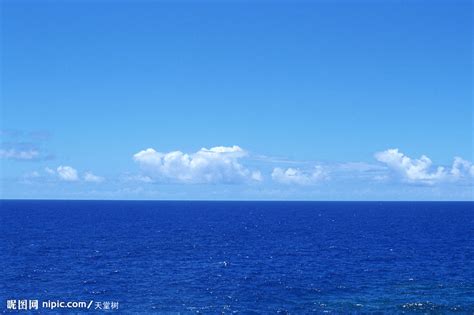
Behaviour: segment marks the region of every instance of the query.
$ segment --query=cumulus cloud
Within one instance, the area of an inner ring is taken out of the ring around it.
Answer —
[[[286,170],[278,167],[273,169],[273,171],[271,175],[273,180],[280,183],[285,184],[310,185],[318,182],[327,178],[327,174],[321,166],[315,166],[312,170],[308,171],[304,171],[296,168],[287,168]]]
[[[393,170],[404,180],[408,182],[416,183],[433,184],[444,181],[454,181],[474,176],[474,169],[471,162],[461,159],[463,158],[455,157],[451,170],[441,166],[434,167],[431,159],[424,155],[423,155],[418,159],[412,159],[401,152],[397,149],[389,149],[384,151],[375,153],[375,157],[378,161],[383,163]]]
[[[88,182],[92,182],[99,183],[104,181],[104,178],[100,176],[95,175],[91,172],[86,172],[83,176],[84,181]]]
[[[261,181],[263,181],[263,176],[260,171],[253,171],[251,174],[251,176],[252,180],[260,182]]]
[[[7,149],[0,149],[0,158],[4,159],[21,160],[33,160],[38,158],[40,154],[39,151],[33,149],[27,150]]]
[[[467,177],[469,176],[474,177],[474,165],[469,161],[463,159],[459,157],[455,157],[454,160],[453,165],[450,172],[451,176],[455,178],[462,178]]]
[[[189,154],[178,151],[174,151],[166,153],[158,152],[151,148],[136,153],[133,158],[141,167],[148,177],[154,179],[180,183],[236,183],[248,181],[262,181],[262,175],[257,171],[251,171],[243,166],[239,160],[247,156],[247,152],[238,146],[227,147],[223,146],[219,146],[208,149],[203,148],[196,152]]]
[[[62,181],[75,182],[81,181],[98,183],[103,182],[105,178],[94,174],[91,172],[85,172],[81,174],[74,168],[70,166],[65,166],[61,165],[54,169],[47,167],[43,171],[50,177],[56,178],[62,180]]]
[[[57,169],[56,168],[57,174],[61,180],[68,181],[75,181],[79,180],[79,176],[78,175],[77,170],[69,166],[64,166],[60,165]]]

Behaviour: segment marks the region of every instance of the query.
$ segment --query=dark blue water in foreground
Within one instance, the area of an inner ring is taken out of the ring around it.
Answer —
[[[374,312],[474,312],[474,203],[306,202],[168,202],[86,201],[1,201],[0,220],[0,308],[6,312],[6,299],[29,299],[75,301],[119,301],[119,312],[233,313],[321,313]]]

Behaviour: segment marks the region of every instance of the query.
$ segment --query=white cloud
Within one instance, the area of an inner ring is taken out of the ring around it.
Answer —
[[[293,168],[288,168],[285,170],[281,168],[275,167],[271,175],[273,180],[280,183],[285,184],[312,185],[316,183],[327,178],[327,174],[321,166],[316,166],[313,170],[307,171],[303,171],[299,169]]]
[[[57,174],[61,180],[68,181],[75,181],[79,180],[79,176],[78,175],[77,170],[69,166],[62,166],[62,165],[57,168]]]
[[[256,181],[263,181],[263,177],[260,171],[253,171],[251,174],[251,178]]]
[[[181,183],[235,183],[249,181],[261,181],[263,176],[258,172],[253,172],[244,167],[238,160],[248,155],[247,152],[237,146],[227,147],[219,146],[209,149],[203,148],[196,152],[191,154],[187,154],[180,151],[174,151],[166,153],[158,152],[151,148],[136,153],[133,158],[142,168],[148,177],[155,179]]]
[[[463,159],[459,157],[455,157],[454,160],[450,173],[454,178],[462,178],[467,177],[469,176],[474,177],[474,165],[469,161]]]
[[[95,173],[89,172],[79,173],[76,169],[70,166],[66,166],[60,165],[55,169],[48,167],[44,167],[44,173],[51,178],[59,179],[63,181],[76,182],[80,181],[89,182],[93,182],[98,183],[103,182],[106,178],[93,174]],[[42,177],[39,172],[34,172],[39,175],[36,177]]]
[[[39,152],[36,150],[30,149],[32,150],[24,150],[10,149],[6,150],[4,149],[0,149],[0,158],[18,160],[31,160],[35,159],[39,157]]]
[[[104,178],[100,176],[95,175],[91,172],[86,172],[83,176],[84,181],[88,182],[92,182],[99,183],[104,181]]]
[[[427,156],[423,155],[418,159],[413,159],[405,155],[397,149],[389,149],[384,151],[376,153],[375,157],[378,161],[386,164],[391,169],[397,172],[405,181],[415,183],[433,184],[444,181],[453,181],[474,176],[474,169],[471,162],[462,159],[458,157],[455,158],[451,170],[448,170],[444,167],[440,166],[436,167],[432,167],[432,161]]]

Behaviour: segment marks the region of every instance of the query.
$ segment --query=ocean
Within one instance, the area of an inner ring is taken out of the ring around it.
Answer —
[[[26,305],[42,312],[105,312],[166,314],[225,313],[255,314],[360,313],[474,313],[474,202],[280,202],[134,201],[25,201],[3,200],[0,204],[0,309],[4,312]],[[62,308],[60,303],[86,301],[89,308]]]

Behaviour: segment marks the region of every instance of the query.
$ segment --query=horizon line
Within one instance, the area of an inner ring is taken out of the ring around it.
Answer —
[[[288,199],[284,200],[264,199],[257,199],[253,200],[249,199],[183,199],[77,199],[57,198],[53,199],[43,198],[30,198],[26,199],[4,198],[0,198],[0,202],[5,201],[117,201],[115,202],[125,201],[138,202],[136,201],[145,202],[349,202],[353,203],[372,202],[441,202],[439,203],[448,202],[474,202],[474,200],[300,200]]]

